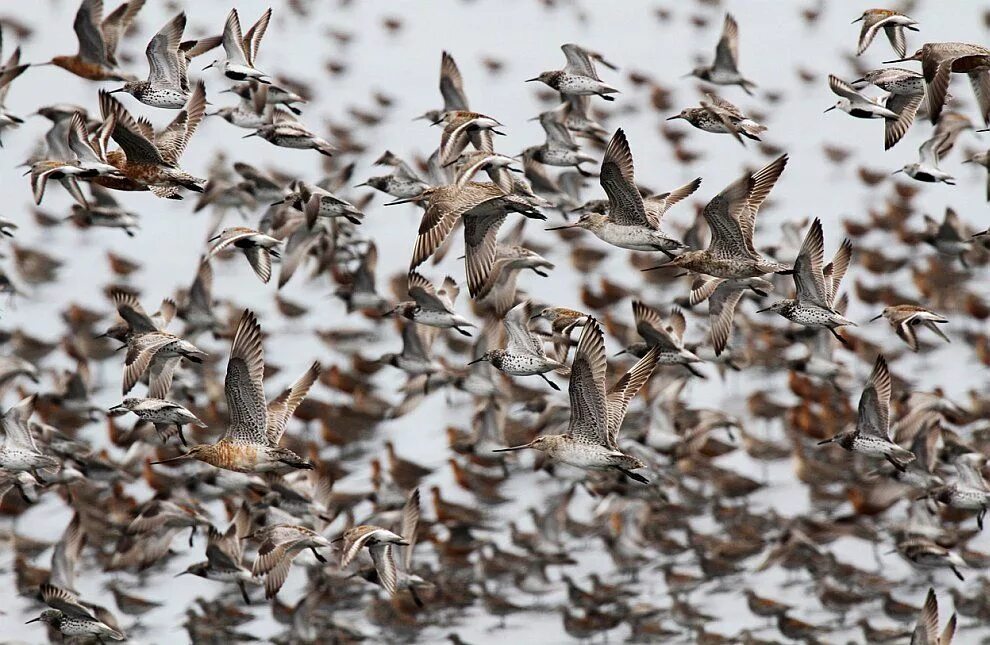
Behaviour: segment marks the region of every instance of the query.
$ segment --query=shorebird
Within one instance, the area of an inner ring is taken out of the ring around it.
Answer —
[[[686,321],[681,309],[673,307],[666,323],[658,310],[638,300],[632,300],[632,307],[636,331],[645,341],[632,344],[622,351],[641,359],[653,347],[659,347],[660,351],[656,362],[660,365],[682,365],[694,376],[705,378],[692,364],[702,362],[702,359],[684,347],[683,336],[686,326]]]
[[[659,267],[648,268],[643,270],[680,267],[689,271],[727,279],[742,279],[759,277],[768,273],[790,273],[791,269],[782,264],[763,257],[754,247],[753,240],[757,216],[759,209],[785,168],[789,157],[785,153],[755,173],[748,173],[731,184],[710,201],[703,211],[703,215],[711,230],[711,240],[707,249],[687,251]]]
[[[958,477],[957,481],[933,489],[928,492],[929,497],[952,508],[977,511],[977,527],[982,531],[985,517],[990,504],[990,487],[980,471],[986,459],[982,454],[974,453],[966,453],[955,458],[953,463],[956,469]]]
[[[274,122],[258,126],[255,132],[244,136],[244,138],[257,136],[277,146],[292,149],[313,149],[326,156],[333,156],[334,148],[328,141],[318,136],[304,125],[285,113],[281,114],[285,116],[276,115]]]
[[[618,90],[602,82],[595,68],[594,61],[597,61],[612,69],[617,69],[598,54],[585,49],[575,44],[564,44],[561,48],[567,60],[566,66],[561,70],[543,72],[538,76],[527,80],[526,82],[541,82],[565,95],[572,95],[587,96],[596,95],[608,101],[615,101],[611,94],[618,93]]]
[[[375,162],[375,165],[386,165],[395,168],[394,172],[390,175],[373,177],[355,187],[367,186],[386,193],[398,199],[411,199],[419,196],[422,192],[430,187],[408,164],[389,151],[385,151]]]
[[[244,566],[242,541],[247,535],[250,524],[250,509],[243,504],[238,510],[225,533],[221,533],[213,526],[209,526],[205,561],[192,564],[175,577],[188,574],[210,580],[236,583],[246,604],[251,604],[247,591],[247,585],[258,584],[258,580],[252,574],[251,570]]]
[[[710,338],[715,357],[721,356],[728,343],[732,330],[736,307],[744,292],[751,290],[762,296],[773,289],[773,283],[758,277],[739,279],[732,279],[705,277],[698,277],[689,295],[689,302],[692,307],[708,299],[709,310]]]
[[[521,271],[530,270],[542,277],[548,277],[547,271],[555,268],[554,264],[537,253],[519,245],[508,246],[504,244],[497,244],[495,258],[487,278],[474,297],[477,304],[486,306],[490,305],[495,312],[500,317],[514,305],[516,300],[516,282]]]
[[[954,637],[957,623],[957,615],[954,611],[943,629],[939,634],[939,623],[938,604],[934,589],[930,587],[910,641],[911,645],[950,645]]]
[[[349,529],[334,541],[343,541],[341,569],[347,567],[363,548],[368,548],[381,585],[391,596],[397,592],[398,578],[397,569],[392,552],[392,545],[412,548],[410,543],[404,536],[375,525],[360,525]],[[410,508],[407,506],[404,512],[403,525],[412,524],[415,531],[414,523],[418,521],[418,505],[415,520],[410,514]]]
[[[181,49],[181,40],[186,24],[186,16],[184,12],[174,17],[152,38],[146,49],[146,55],[149,67],[149,74],[147,80],[128,81],[120,88],[109,93],[123,92],[133,96],[142,103],[154,107],[172,109],[182,109],[190,97],[191,92],[187,76],[187,56]]]
[[[508,173],[522,173],[523,171],[512,166],[517,159],[503,155],[479,150],[471,152],[464,152],[453,161],[458,164],[454,185],[461,188],[474,178],[478,172],[486,172],[492,182],[497,184],[504,192],[509,193],[514,191],[518,182]]]
[[[874,321],[882,317],[886,319],[897,334],[908,346],[911,350],[917,352],[919,348],[916,329],[917,326],[924,326],[947,342],[951,341],[936,324],[948,324],[948,319],[939,314],[920,306],[908,304],[903,304],[885,307],[881,313],[872,318],[870,322]]]
[[[103,15],[103,0],[82,0],[72,25],[79,43],[78,53],[71,56],[56,56],[48,64],[55,65],[85,79],[98,81],[109,80],[124,81],[133,79],[118,69],[118,63],[115,55],[117,46],[125,33],[144,4],[145,0],[133,0],[122,4],[104,19]]]
[[[870,83],[890,93],[884,103],[884,107],[898,115],[898,119],[885,119],[885,150],[894,146],[904,135],[912,125],[918,109],[925,95],[924,77],[916,72],[900,68],[884,68],[868,72],[863,77],[851,83],[856,89]]]
[[[282,241],[248,227],[239,226],[225,229],[219,234],[209,240],[212,244],[206,256],[207,261],[231,245],[242,251],[255,273],[263,283],[268,283],[271,277],[272,267],[272,256],[279,258],[280,254],[276,247],[280,245]]]
[[[46,583],[41,585],[40,591],[43,600],[51,609],[44,610],[41,615],[27,622],[28,624],[40,621],[49,625],[65,636],[72,637],[95,638],[100,641],[106,638],[117,641],[125,640],[126,636],[119,628],[107,624],[95,615],[91,608],[83,605],[74,594],[64,589]]]
[[[505,316],[504,323],[507,339],[505,348],[489,350],[479,358],[470,361],[469,365],[481,362],[488,362],[500,371],[513,376],[527,376],[538,375],[554,389],[559,391],[560,387],[544,375],[549,371],[567,372],[567,366],[555,358],[548,357],[544,349],[542,339],[529,329],[529,321],[531,317],[531,305],[528,300],[524,300],[511,309]]]
[[[866,119],[882,118],[896,121],[900,117],[897,113],[887,108],[878,100],[872,99],[859,92],[850,84],[834,75],[830,74],[828,78],[829,87],[833,93],[840,97],[838,102],[825,110],[825,114],[834,109],[839,109],[854,117]]]
[[[158,197],[180,200],[179,189],[184,188],[197,192],[203,192],[205,181],[181,170],[177,164],[202,119],[206,106],[205,87],[200,81],[191,93],[186,105],[164,130],[155,134],[145,121],[138,122],[116,98],[101,89],[99,97],[101,112],[104,119],[114,118],[114,126],[110,134],[121,150],[106,152],[106,160],[126,177],[126,181],[103,177],[95,178],[95,182],[108,188],[120,190],[149,190]]]
[[[855,429],[840,433],[828,439],[818,442],[818,446],[835,442],[847,451],[885,459],[899,471],[905,471],[907,464],[917,459],[913,453],[891,441],[889,437],[889,418],[891,387],[890,375],[884,355],[878,355],[871,373],[860,399]]]
[[[793,322],[806,327],[827,329],[834,337],[844,344],[849,344],[836,330],[837,326],[856,325],[836,310],[837,291],[850,262],[852,249],[849,239],[843,240],[830,263],[823,266],[824,256],[824,239],[820,220],[816,218],[809,228],[794,265],[795,298],[782,300],[756,312],[772,311]]]
[[[973,88],[984,124],[990,125],[990,50],[981,46],[956,42],[942,42],[940,43],[926,43],[911,56],[883,62],[887,64],[910,61],[921,61],[925,84],[926,102],[930,121],[934,124],[938,122],[946,99],[951,73],[966,73]]]
[[[731,135],[743,145],[742,135],[751,140],[761,141],[760,135],[768,129],[746,116],[738,107],[726,100],[716,95],[707,93],[708,101],[700,101],[700,107],[691,107],[683,109],[679,114],[666,118],[667,121],[681,119],[685,120],[693,126],[704,131],[714,133],[726,133]]]
[[[963,163],[974,163],[983,167],[988,171],[986,182],[986,198],[989,203],[990,201],[990,150],[982,153],[978,153],[963,161]]]
[[[57,472],[61,467],[62,461],[55,457],[43,454],[38,447],[31,430],[30,419],[34,410],[35,394],[23,399],[5,412],[0,419],[0,428],[3,432],[3,441],[0,445],[0,469],[14,473],[29,472],[34,473],[36,478],[38,470],[49,470]]]
[[[23,123],[23,119],[8,111],[5,105],[12,81],[21,75],[31,65],[27,64],[20,64],[21,50],[18,46],[0,68],[0,132],[8,128],[16,127]],[[0,51],[2,51],[2,33],[0,33]]]
[[[919,148],[919,162],[908,164],[891,174],[903,172],[915,180],[930,183],[944,183],[955,186],[955,178],[944,171],[938,165],[940,160],[950,152],[961,132],[973,127],[968,118],[956,112],[947,112],[942,115],[931,136]]]
[[[442,54],[439,81],[439,89],[444,103],[443,110],[431,110],[416,118],[425,119],[431,122],[438,122],[444,113],[455,111],[469,111],[468,100],[464,89],[462,75],[452,55],[443,50]]]
[[[226,57],[223,61],[217,59],[203,69],[218,67],[227,78],[237,81],[253,80],[265,84],[269,83],[268,75],[255,67],[256,58],[260,44],[269,24],[272,12],[271,8],[265,11],[254,25],[243,36],[236,8],[232,8],[226,20],[223,32],[222,43]]]
[[[430,281],[414,270],[408,274],[407,292],[412,300],[401,302],[384,315],[396,314],[414,322],[432,327],[453,329],[465,336],[472,336],[462,327],[474,327],[475,325],[455,312],[453,303],[456,301],[459,290],[454,280],[448,276],[444,279],[441,289],[437,290]]]
[[[545,307],[530,317],[530,321],[538,319],[544,319],[550,322],[553,335],[554,353],[561,361],[565,361],[570,348],[570,334],[573,329],[585,326],[590,316],[583,312],[568,308],[552,306]]]
[[[149,317],[134,296],[116,288],[111,294],[117,312],[126,324],[112,328],[105,335],[124,342],[127,348],[122,385],[122,394],[127,394],[145,373],[149,372],[149,386],[148,397],[156,399],[166,399],[170,388],[175,370],[182,358],[200,364],[207,355],[191,343],[165,330],[175,313],[175,304],[169,300],[164,301],[160,317]]]
[[[606,392],[607,365],[603,333],[597,320],[589,318],[578,343],[571,369],[569,388],[571,411],[567,434],[541,435],[527,444],[494,450],[502,452],[531,448],[545,452],[548,458],[585,470],[617,471],[638,482],[649,483],[646,478],[632,471],[646,466],[640,459],[621,452],[617,444],[618,434],[629,404],[654,371],[660,351],[659,347],[653,347],[624,375]]]
[[[493,152],[493,135],[505,135],[495,128],[502,126],[499,121],[487,115],[475,112],[463,110],[458,110],[444,113],[432,125],[444,124],[439,147],[439,163],[445,166],[452,164],[460,157],[469,143],[474,146],[476,150],[487,152]]]
[[[261,86],[255,81],[247,81],[236,85],[229,89],[220,91],[220,93],[234,93],[244,101],[251,102],[257,95],[259,88],[264,87],[263,99],[266,106],[282,106],[296,116],[301,115],[301,110],[294,105],[298,103],[308,103],[303,96],[292,90],[272,83],[265,84]]]
[[[426,387],[429,383],[429,376],[441,372],[445,369],[443,364],[437,361],[432,354],[432,345],[438,332],[436,328],[425,329],[421,326],[412,322],[402,323],[402,329],[401,333],[403,345],[400,353],[386,353],[378,359],[379,363],[391,365],[405,372],[411,376],[427,376]]]
[[[683,244],[663,233],[660,228],[661,219],[666,208],[694,192],[700,182],[696,181],[678,190],[679,195],[667,194],[663,209],[647,210],[644,200],[635,183],[633,159],[629,145],[623,130],[619,128],[613,136],[602,161],[600,176],[600,182],[608,197],[607,211],[603,212],[596,208],[585,212],[577,223],[546,229],[553,230],[576,227],[591,231],[600,239],[614,246],[637,251],[660,251],[673,258],[673,251],[686,248]]]
[[[217,443],[196,445],[182,455],[152,463],[165,463],[189,459],[200,460],[218,468],[246,473],[281,471],[287,468],[312,469],[313,465],[290,450],[278,446],[287,424],[298,405],[304,400],[321,369],[319,363],[314,363],[301,378],[266,406],[263,381],[264,371],[264,359],[261,329],[256,317],[250,310],[244,310],[236,329],[228,362],[224,388],[230,420],[224,435]]]
[[[358,266],[349,276],[349,281],[335,291],[335,295],[343,300],[346,304],[348,313],[355,311],[375,311],[383,314],[388,308],[388,302],[376,291],[376,273],[378,257],[377,247],[373,242],[369,242],[364,251],[357,256]]]
[[[342,217],[354,224],[361,224],[364,213],[352,204],[319,185],[315,185],[302,181],[295,181],[290,187],[290,193],[281,200],[272,204],[286,203],[305,214],[308,219],[315,221],[317,217],[335,218]]]
[[[961,220],[955,210],[950,207],[946,207],[945,214],[941,223],[926,215],[925,219],[926,229],[923,240],[930,245],[941,255],[951,258],[958,258],[963,266],[968,266],[967,254],[973,248],[976,241],[971,229]]]
[[[181,427],[189,424],[207,428],[207,424],[203,422],[191,412],[177,403],[162,399],[150,398],[132,398],[126,398],[119,404],[107,410],[112,415],[132,412],[142,420],[153,424],[164,443],[171,436],[177,433],[183,446],[188,446]]]
[[[906,47],[904,30],[918,31],[917,22],[909,17],[896,11],[884,9],[869,9],[851,23],[863,22],[859,36],[856,55],[861,55],[869,47],[879,30],[883,29],[891,45],[898,55],[903,57],[906,53]]]
[[[253,563],[252,575],[256,577],[264,576],[265,597],[270,600],[274,598],[286,580],[292,562],[302,551],[309,549],[321,564],[327,562],[326,558],[319,554],[316,549],[332,547],[332,543],[320,534],[303,526],[284,524],[277,524],[260,529],[247,537],[261,541],[258,551],[258,556]]]
[[[743,77],[738,68],[738,24],[732,15],[727,13],[724,20],[722,34],[716,47],[714,62],[708,66],[696,67],[689,75],[717,85],[739,85],[747,94],[752,95],[751,89],[756,87],[755,83]]]
[[[495,260],[498,230],[510,212],[517,212],[529,218],[545,220],[545,216],[525,197],[504,193],[496,184],[470,182],[461,188],[451,185],[429,188],[413,198],[391,202],[391,204],[410,202],[425,203],[425,211],[421,221],[409,269],[413,270],[433,255],[446,239],[458,221],[464,219],[465,259],[468,289],[472,297],[476,297],[486,280]]]
[[[931,570],[943,568],[949,568],[960,581],[966,581],[960,569],[968,566],[965,561],[956,553],[926,537],[911,537],[901,541],[896,545],[898,554],[914,567],[923,570]]]
[[[532,146],[524,150],[521,156],[524,161],[531,160],[548,166],[561,167],[573,167],[583,175],[589,174],[581,168],[581,163],[594,163],[596,158],[580,151],[580,147],[558,113],[549,111],[541,114],[538,118],[545,133],[545,144],[538,146]]]

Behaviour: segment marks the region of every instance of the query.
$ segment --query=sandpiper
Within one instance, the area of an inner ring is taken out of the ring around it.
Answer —
[[[823,267],[824,239],[820,220],[816,218],[810,226],[795,262],[793,276],[797,297],[779,301],[757,312],[772,311],[793,322],[806,327],[827,329],[834,337],[844,344],[849,344],[836,330],[837,326],[856,325],[836,310],[837,290],[850,262],[852,247],[848,239],[843,240],[831,262]]]
[[[185,53],[180,50],[181,40],[186,24],[186,17],[184,12],[174,17],[152,38],[146,49],[146,55],[149,67],[149,75],[146,80],[128,81],[122,87],[111,92],[123,92],[132,95],[140,102],[153,107],[172,109],[182,109],[190,97],[190,89],[186,72],[187,59]]]
[[[540,82],[544,83],[562,94],[585,95],[596,95],[608,101],[615,101],[611,94],[618,93],[618,90],[602,82],[598,75],[594,64],[596,60],[615,70],[613,65],[607,63],[600,55],[589,51],[575,44],[566,44],[561,47],[568,64],[561,70],[543,72],[538,76],[525,82]]]
[[[984,518],[990,505],[990,489],[981,471],[982,466],[986,459],[983,455],[976,453],[967,453],[956,457],[954,463],[958,476],[958,480],[949,484],[931,490],[928,495],[933,499],[953,508],[977,511],[977,525],[979,530],[983,530]]]
[[[714,94],[706,94],[708,101],[700,101],[700,107],[691,107],[683,109],[679,114],[667,118],[668,121],[680,119],[685,120],[693,126],[704,131],[714,133],[726,133],[731,135],[743,145],[742,135],[752,140],[761,141],[760,135],[768,129],[746,116],[740,109],[730,102]]]
[[[919,148],[919,161],[905,165],[892,174],[903,172],[915,180],[930,183],[944,183],[955,186],[955,178],[940,168],[938,164],[951,150],[960,133],[965,130],[973,127],[969,119],[957,112],[944,112],[941,117],[932,134]]]
[[[492,136],[505,134],[495,128],[502,126],[500,122],[489,116],[475,112],[463,110],[444,112],[434,124],[444,123],[439,149],[439,162],[445,166],[454,162],[462,153],[469,143],[474,146],[476,150],[488,152],[493,151],[493,143]]]
[[[132,78],[120,71],[115,55],[117,46],[146,0],[133,0],[122,4],[104,19],[103,15],[103,0],[82,0],[74,20],[73,27],[79,42],[79,49],[77,54],[70,56],[56,56],[48,63],[62,68],[85,79],[98,81],[107,80],[126,81]]]
[[[869,9],[851,23],[863,22],[859,36],[856,55],[858,56],[865,52],[874,39],[879,30],[883,29],[891,45],[899,56],[905,56],[906,48],[904,30],[918,31],[917,22],[904,14],[889,9]]]
[[[711,65],[698,67],[693,70],[690,75],[717,85],[739,85],[747,94],[752,95],[752,88],[756,87],[755,83],[743,77],[738,68],[738,42],[739,38],[737,22],[731,14],[727,13],[724,20],[722,34],[716,47],[714,60]]]
[[[264,363],[261,329],[256,317],[250,310],[245,310],[240,319],[233,339],[224,387],[230,419],[225,435],[217,443],[196,445],[182,455],[152,463],[165,463],[188,459],[200,460],[218,468],[247,473],[278,471],[288,468],[312,469],[313,465],[290,450],[278,445],[288,421],[295,409],[304,399],[320,370],[319,364],[315,364],[289,389],[266,406],[263,381]]]
[[[990,49],[981,46],[956,42],[941,42],[939,43],[926,43],[911,56],[883,62],[887,64],[910,61],[921,61],[925,83],[926,103],[930,120],[934,124],[938,122],[946,99],[951,73],[966,73],[973,87],[984,123],[990,125]]]
[[[868,72],[863,77],[852,82],[852,86],[858,88],[866,84],[872,84],[890,93],[883,104],[885,108],[897,114],[898,119],[885,119],[885,150],[894,146],[904,135],[911,126],[925,94],[924,78],[922,74],[901,68],[885,68]]]
[[[455,312],[453,304],[456,300],[459,290],[454,280],[448,275],[444,280],[441,289],[437,290],[430,281],[414,270],[408,274],[408,293],[412,300],[401,302],[384,315],[396,314],[420,324],[441,328],[452,328],[462,335],[470,337],[470,333],[462,327],[475,327],[472,323]]]
[[[263,96],[266,106],[282,106],[296,116],[301,115],[301,110],[294,105],[298,103],[307,103],[306,99],[301,95],[291,89],[277,85],[273,83],[264,84],[265,92]],[[257,96],[258,86],[257,81],[248,81],[234,85],[231,89],[221,91],[221,93],[231,92],[237,95],[244,101],[251,101]]]
[[[936,324],[948,324],[948,319],[941,315],[923,307],[910,304],[902,304],[885,307],[881,313],[871,319],[871,322],[883,317],[888,321],[898,335],[908,346],[911,350],[917,352],[919,348],[916,330],[916,326],[924,326],[935,333],[947,342],[951,341]]]
[[[899,115],[886,107],[878,100],[872,99],[859,92],[850,84],[834,75],[830,74],[828,78],[829,87],[833,93],[840,97],[836,104],[826,109],[825,113],[838,108],[853,117],[866,119],[883,118],[897,121]]]
[[[547,271],[555,268],[554,264],[536,252],[519,245],[497,244],[494,263],[486,279],[475,295],[475,302],[481,305],[491,305],[498,316],[503,316],[516,302],[516,284],[519,272],[529,270],[542,277],[548,277]]]
[[[206,551],[207,560],[189,565],[185,570],[179,573],[176,577],[188,574],[210,580],[236,583],[246,604],[251,604],[246,585],[259,583],[257,579],[243,563],[243,550],[242,541],[246,536],[250,522],[250,509],[244,504],[238,510],[226,532],[221,533],[211,525],[208,531],[208,541]]]
[[[545,143],[539,146],[532,146],[524,150],[521,154],[524,161],[530,160],[544,165],[558,167],[573,167],[584,176],[589,174],[581,167],[581,163],[594,163],[596,158],[580,151],[580,147],[558,113],[551,111],[540,114],[538,118],[545,133]]]
[[[238,226],[225,229],[219,234],[208,240],[213,243],[206,256],[207,260],[213,257],[229,246],[233,246],[242,251],[255,273],[266,285],[271,278],[272,266],[272,256],[281,257],[277,248],[282,241],[248,227]]]
[[[296,181],[290,187],[291,192],[280,201],[272,204],[287,203],[297,210],[302,211],[308,219],[315,221],[317,217],[335,218],[342,217],[354,224],[362,224],[363,212],[352,204],[319,185],[315,185],[302,181]]]
[[[111,151],[106,154],[107,161],[118,169],[127,179],[123,182],[112,178],[98,177],[93,181],[108,188],[120,190],[149,190],[158,197],[180,200],[179,189],[184,188],[203,193],[205,181],[182,171],[178,166],[178,161],[202,120],[206,104],[205,87],[201,81],[191,93],[186,105],[164,130],[154,134],[150,128],[140,123],[108,92],[101,90],[99,97],[102,116],[106,119],[113,117],[115,121],[111,136],[120,147],[118,151]]]
[[[204,68],[218,67],[227,78],[237,81],[244,81],[248,79],[267,84],[269,81],[266,74],[255,67],[255,62],[260,44],[269,24],[272,12],[271,8],[267,9],[258,20],[248,31],[246,35],[242,35],[241,26],[236,8],[232,8],[226,20],[223,32],[222,44],[226,55],[224,60],[216,60]]]
[[[363,548],[367,547],[374,563],[378,578],[383,588],[391,595],[396,594],[398,579],[397,569],[392,552],[392,545],[409,547],[410,543],[404,536],[375,525],[360,525],[349,529],[341,536],[334,541],[344,541],[340,568],[345,568],[358,554]]]
[[[528,300],[524,300],[511,309],[505,316],[504,325],[508,341],[504,348],[490,350],[478,358],[471,361],[469,365],[484,361],[488,362],[501,371],[514,376],[527,376],[538,375],[554,389],[559,391],[560,387],[544,375],[551,371],[566,372],[568,367],[556,358],[549,357],[545,351],[542,339],[529,329],[529,321],[531,317],[531,305]]]
[[[982,153],[976,153],[968,159],[964,160],[963,163],[974,163],[984,167],[988,172],[986,182],[986,198],[989,203],[990,201],[990,150]]]
[[[943,568],[949,568],[959,580],[964,582],[965,578],[960,570],[968,565],[958,554],[926,537],[911,537],[897,543],[896,547],[899,555],[916,568],[924,570],[931,570]]]
[[[889,437],[889,416],[891,388],[891,380],[886,361],[882,355],[878,355],[871,373],[860,399],[857,420],[855,429],[840,433],[828,439],[819,442],[818,446],[835,442],[848,451],[885,459],[899,471],[904,471],[907,464],[915,460],[916,456],[910,451],[891,441]]]
[[[295,120],[285,112],[276,115],[274,122],[265,124],[258,127],[255,132],[248,134],[244,138],[257,136],[277,146],[294,149],[313,149],[326,156],[333,156],[334,148],[328,141],[318,136],[301,123]]]
[[[938,604],[934,589],[930,587],[913,633],[911,637],[911,645],[950,645],[954,637],[957,623],[957,615],[954,611],[943,629],[939,634],[939,623]]]
[[[585,326],[590,316],[583,312],[564,307],[550,306],[542,309],[530,317],[531,321],[540,318],[550,322],[553,335],[554,353],[561,361],[565,361],[571,345],[570,334],[573,329]]]
[[[17,47],[11,55],[0,67],[0,132],[8,128],[16,127],[23,123],[23,119],[8,111],[5,106],[6,98],[13,80],[20,76],[31,65],[27,64],[20,64],[21,48]],[[0,51],[2,51],[2,34],[0,34]]]
[[[13,473],[32,472],[37,478],[37,471],[42,470],[58,471],[61,467],[61,461],[56,457],[43,454],[39,449],[30,428],[30,418],[34,410],[35,396],[31,395],[23,399],[5,412],[0,419],[0,427],[3,431],[3,441],[0,445],[0,468]]]
[[[125,342],[127,347],[122,387],[122,394],[127,394],[145,373],[149,372],[149,398],[166,399],[170,388],[175,370],[182,358],[200,364],[207,355],[194,345],[176,335],[165,330],[175,313],[175,305],[169,300],[164,301],[160,322],[147,315],[135,296],[117,288],[110,293],[116,308],[125,325],[112,327],[106,335]]]
[[[389,175],[372,177],[355,187],[367,186],[383,192],[398,199],[411,199],[419,196],[422,192],[431,187],[408,164],[389,151],[385,151],[375,162],[376,165],[386,165],[394,168],[393,173]]]
[[[789,157],[785,153],[755,173],[748,173],[731,184],[710,201],[703,211],[703,215],[711,230],[711,240],[707,249],[683,252],[665,264],[643,270],[678,267],[694,272],[720,278],[735,279],[755,278],[770,273],[790,273],[792,269],[782,264],[765,258],[755,248],[753,242],[756,220],[759,209],[785,168]]]
[[[608,197],[608,207],[606,212],[601,212],[597,209],[589,210],[574,224],[546,229],[551,230],[577,227],[589,230],[602,240],[617,247],[639,251],[660,251],[673,258],[673,251],[686,248],[683,244],[663,233],[659,227],[663,211],[656,217],[655,212],[648,212],[643,199],[635,183],[633,159],[629,145],[623,130],[618,128],[607,148],[601,165],[600,182]],[[693,182],[691,191],[699,185]]]
[[[606,376],[607,366],[603,333],[597,320],[591,317],[582,332],[571,368],[569,388],[571,412],[567,434],[539,436],[527,444],[494,450],[500,452],[531,448],[545,452],[549,458],[584,470],[617,471],[638,482],[649,483],[646,478],[632,471],[646,466],[640,459],[621,452],[617,444],[618,434],[629,404],[654,371],[660,351],[659,347],[654,347],[606,392]]]
[[[637,333],[643,338],[645,342],[634,343],[622,351],[642,359],[649,349],[655,346],[661,348],[657,360],[658,365],[682,365],[695,376],[705,378],[691,363],[703,362],[698,356],[684,347],[683,337],[686,326],[686,321],[682,311],[675,306],[665,322],[660,311],[638,300],[632,300],[632,308]]]
[[[377,245],[370,241],[363,252],[357,256],[358,266],[349,276],[349,282],[336,290],[335,295],[345,302],[349,313],[356,310],[361,311],[367,310],[382,313],[388,309],[388,302],[376,290],[376,273],[378,257]]]
[[[292,562],[302,551],[309,549],[321,564],[328,561],[315,549],[332,547],[332,542],[311,529],[302,526],[285,524],[276,524],[261,529],[245,537],[260,540],[258,555],[253,564],[252,575],[256,577],[264,576],[265,596],[269,600],[274,598],[286,580]]]
[[[110,414],[125,414],[131,411],[142,420],[153,424],[163,442],[175,434],[179,436],[181,443],[188,446],[181,427],[189,424],[201,427],[208,427],[198,417],[184,407],[176,403],[162,399],[150,398],[136,398],[130,397],[124,399],[121,403],[109,409]]]
[[[46,583],[41,585],[41,594],[43,601],[53,609],[45,609],[40,616],[27,622],[28,624],[40,621],[49,625],[65,636],[72,637],[95,638],[100,641],[106,638],[117,641],[124,641],[127,636],[118,628],[107,624],[96,617],[89,607],[83,605],[74,594],[64,589]]]
[[[458,221],[464,219],[465,251],[465,263],[469,293],[475,298],[487,279],[495,259],[497,231],[510,212],[517,212],[529,218],[545,220],[546,216],[534,207],[529,199],[518,195],[504,193],[496,184],[469,182],[462,189],[452,185],[440,186],[427,189],[414,198],[395,201],[390,204],[410,202],[425,203],[425,212],[421,221],[410,265],[411,271],[432,256],[446,239]]]
[[[512,166],[517,161],[512,157],[491,152],[481,151],[463,152],[453,163],[458,163],[457,173],[454,184],[461,188],[472,180],[478,172],[486,172],[492,182],[497,184],[505,193],[513,192],[517,183],[509,172],[522,173],[523,171]]]

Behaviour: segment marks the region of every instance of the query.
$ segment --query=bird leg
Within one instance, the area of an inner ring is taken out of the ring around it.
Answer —
[[[649,484],[649,480],[644,477],[643,476],[622,467],[616,465],[616,469],[618,470],[627,477],[635,481],[645,484]]]
[[[318,553],[315,547],[310,547],[310,549],[314,556],[319,562],[323,563],[327,563],[327,559],[325,557]]]
[[[850,343],[839,334],[836,330],[832,328],[828,328],[829,332],[846,347],[850,347]]]
[[[559,391],[560,391],[560,387],[555,383],[549,379],[543,374],[538,374],[541,378],[549,384],[554,390]]]

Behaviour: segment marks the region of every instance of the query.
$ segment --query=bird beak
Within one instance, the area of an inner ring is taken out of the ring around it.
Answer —
[[[251,137],[256,136],[258,136],[257,130],[256,132],[251,133],[243,136],[242,139]]]
[[[213,67],[216,63],[217,62],[212,62],[214,63],[211,63],[205,67],[204,67],[202,71],[208,70],[209,69]]]
[[[915,60],[914,56],[907,57],[888,61],[883,61],[882,64],[891,64],[910,61]]]
[[[760,313],[765,312],[770,310],[770,306],[766,308],[760,309],[756,311],[756,313]]]
[[[679,115],[675,115],[664,119],[667,121],[675,120],[681,118],[681,116]]]
[[[41,619],[41,617],[40,616],[28,621],[27,620],[25,624],[29,624],[40,621]]]
[[[864,18],[862,15],[860,18],[858,18],[850,23],[851,24],[856,24],[857,22],[861,22]]]
[[[393,309],[386,312],[382,314],[382,317],[388,317],[392,316],[395,312],[397,308],[393,308]]]
[[[153,464],[151,465],[173,462],[190,458],[192,457],[188,454],[190,453],[186,453],[175,457],[157,461],[152,461],[148,463]]]
[[[903,172],[903,169],[898,169],[891,173],[891,175],[895,175],[899,173]]]
[[[827,113],[836,108],[837,107],[833,105],[825,110],[823,113]]]
[[[330,543],[336,543],[341,541],[344,539],[343,535],[342,535],[330,541],[332,542]]]
[[[526,79],[525,83],[526,82],[531,82],[538,81],[542,80],[538,77],[534,77],[536,78]]]
[[[493,452],[504,452],[515,451],[530,448],[532,444],[532,442],[526,444],[517,446],[495,449],[494,448]]]
[[[117,89],[116,89],[109,92],[109,94],[124,92],[126,88],[122,87]]]
[[[881,314],[878,315],[872,318],[871,318],[869,322],[872,322],[877,320],[883,316],[882,312]]]
[[[567,224],[569,225],[565,225],[559,226],[546,228],[543,230],[549,231],[560,230],[572,228],[577,227],[577,224]]]
[[[468,363],[467,365],[471,365],[488,360],[489,359],[483,356],[482,356]]]
[[[208,242],[213,242],[219,239],[220,239],[221,235],[219,234],[218,234],[208,240]]]
[[[830,443],[834,441],[836,437],[832,437],[832,438],[817,442],[817,445],[825,445]]]
[[[420,196],[415,197],[391,201],[386,203],[383,205],[388,206],[397,205],[407,203],[412,203],[422,201]]]
[[[116,416],[124,414],[128,411],[124,408],[122,404],[111,407],[108,409],[108,413],[112,416]]]
[[[178,573],[173,577],[178,577],[190,573],[189,571],[183,571]]]

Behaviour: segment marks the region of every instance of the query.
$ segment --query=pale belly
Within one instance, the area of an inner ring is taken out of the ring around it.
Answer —
[[[600,232],[596,232],[597,237],[610,244],[625,249],[646,252],[655,252],[662,248],[670,250],[673,248],[671,241],[644,227],[626,226],[607,224]]]

